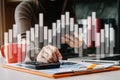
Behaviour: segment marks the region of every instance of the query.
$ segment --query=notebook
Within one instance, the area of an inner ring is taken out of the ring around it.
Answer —
[[[120,70],[120,67],[118,66],[114,66],[114,64],[97,64],[93,63],[83,62],[64,61],[65,62],[62,62],[59,68],[43,69],[38,70],[33,68],[34,69],[23,66],[21,66],[16,63],[12,64],[4,64],[3,67],[6,68],[10,69],[24,72],[32,74],[46,77],[53,78],[67,77],[72,76],[79,75],[88,74],[101,72],[110,71],[116,70]]]

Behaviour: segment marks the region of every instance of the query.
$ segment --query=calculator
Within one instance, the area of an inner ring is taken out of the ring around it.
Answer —
[[[21,66],[32,69],[45,69],[58,68],[60,67],[60,62],[52,63],[47,63],[34,61],[28,61],[30,62],[25,62],[20,64],[20,66]]]

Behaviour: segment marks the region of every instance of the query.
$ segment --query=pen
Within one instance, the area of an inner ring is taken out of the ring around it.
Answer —
[[[92,70],[93,69],[98,65],[94,64],[91,64],[91,65],[87,67],[87,70]]]

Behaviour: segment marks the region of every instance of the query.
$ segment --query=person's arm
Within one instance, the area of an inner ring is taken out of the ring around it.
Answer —
[[[15,23],[17,24],[17,28],[18,34],[21,34],[26,32],[26,30],[27,30],[31,29],[29,28],[32,27],[31,23],[32,17],[32,13],[30,5],[25,2],[20,3],[16,8],[15,11]]]
[[[26,31],[27,31],[28,29],[29,31],[32,26],[32,21],[34,13],[32,9],[32,6],[27,2],[22,2],[16,7],[15,12],[15,23],[17,26],[17,35],[21,35],[22,40],[23,39],[26,38]],[[26,52],[28,57],[30,58],[31,61],[32,59],[30,55],[31,50],[27,50]],[[29,43],[26,47],[32,47]]]
[[[34,17],[34,11],[31,9],[34,9],[30,7],[30,5],[24,2],[20,4],[19,4],[16,9],[15,12],[15,20],[18,28],[17,28],[19,32],[18,34],[22,34],[26,32],[26,30],[30,30],[30,27],[32,27],[32,23],[34,22],[31,22],[35,20],[33,19]],[[44,46],[40,52],[33,57],[29,55],[31,54],[29,53],[34,54],[30,52],[33,52],[31,51],[37,49],[33,47],[34,48],[29,50],[25,53],[27,53],[30,59],[34,61],[34,60],[37,61],[35,60],[48,63],[53,62],[58,62],[59,59],[62,59],[62,57],[59,51],[56,47],[52,46],[48,45],[50,46]],[[31,47],[32,41],[31,43],[26,46],[26,47],[30,47],[31,49],[32,46]]]

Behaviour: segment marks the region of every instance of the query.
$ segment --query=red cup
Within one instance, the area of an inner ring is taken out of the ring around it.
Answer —
[[[26,48],[25,44],[24,44],[10,43],[9,44],[1,46],[1,53],[4,59],[5,58],[6,59],[8,63],[12,63],[23,62],[25,60],[26,54],[26,53],[25,49],[26,51],[25,47]]]

